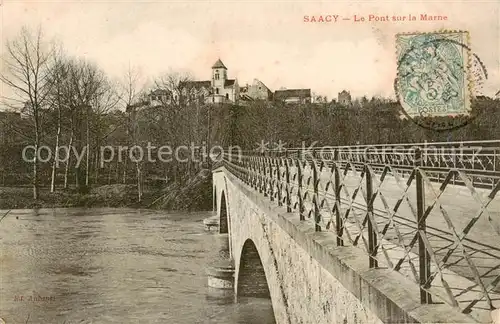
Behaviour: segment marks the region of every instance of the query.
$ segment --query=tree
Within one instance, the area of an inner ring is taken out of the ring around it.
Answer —
[[[146,82],[142,75],[140,68],[129,65],[125,74],[119,85],[120,93],[120,100],[125,108],[142,100],[145,92]]]
[[[65,105],[63,93],[68,78],[69,68],[66,59],[62,53],[62,50],[58,50],[53,56],[53,63],[49,77],[53,86],[49,96],[50,107],[56,111],[57,126],[54,152],[58,155],[62,128],[62,122],[63,112]],[[55,157],[52,164],[51,182],[50,189],[51,193],[55,191],[56,174],[59,161]]]
[[[53,51],[44,40],[41,27],[35,33],[24,27],[15,39],[6,41],[6,54],[3,60],[4,66],[3,72],[0,76],[0,80],[9,87],[13,94],[6,98],[6,105],[18,110],[22,110],[29,115],[32,121],[33,131],[33,137],[32,141],[34,150],[32,179],[33,191],[33,197],[35,200],[39,198],[38,177],[38,171],[39,163],[37,154],[41,139],[42,121],[42,117],[43,109],[46,108],[47,101],[52,85],[50,75],[50,58],[53,53]]]
[[[189,73],[170,71],[162,75],[154,82],[158,89],[166,90],[169,96],[162,98],[162,104],[161,111],[158,111],[159,115],[158,121],[162,134],[158,139],[163,139],[165,143],[169,142],[175,147],[184,144],[182,141],[192,141],[193,128],[192,121],[196,118],[192,108],[197,109],[198,102],[193,105],[188,105],[190,91],[189,83],[193,80]],[[180,163],[174,159],[172,162],[172,172],[174,176],[174,180],[182,180],[179,176],[181,168]]]
[[[366,95],[364,95],[360,100],[361,107],[366,107],[368,105],[369,101]]]
[[[94,181],[98,183],[99,173],[99,167],[101,156],[100,157],[101,152],[100,147],[102,143],[108,135],[116,129],[108,131],[104,133],[106,126],[107,128],[105,117],[111,111],[117,107],[121,98],[117,90],[119,86],[106,78],[104,82],[101,85],[100,91],[97,91],[91,102],[91,107],[92,109],[89,116],[88,130],[89,128],[87,142],[90,143],[90,132],[93,132],[94,142],[94,149],[92,150],[94,153]],[[87,170],[90,170],[90,166],[88,160],[90,157],[90,151],[87,160]],[[89,172],[87,172],[87,179],[88,179]],[[89,184],[87,180],[87,185]]]
[[[164,104],[168,104],[180,110],[186,103],[187,95],[188,85],[193,79],[190,73],[187,73],[171,71],[160,76],[155,82],[156,88],[166,90],[171,96],[165,100],[169,102],[164,102]]]
[[[327,96],[323,96],[319,94],[313,92],[312,96],[313,98],[313,102],[316,103],[327,103],[328,101],[328,100]]]
[[[125,122],[127,134],[127,148],[132,144],[130,140],[132,136],[131,132],[131,123],[132,111],[135,111],[136,105],[140,104],[145,101],[145,91],[146,83],[140,72],[140,68],[133,67],[129,64],[128,68],[120,84],[120,89],[121,91],[120,96],[122,104],[124,105],[128,120]],[[123,169],[123,184],[126,184],[128,159],[125,158]],[[140,173],[140,169],[136,166],[136,170]],[[142,193],[138,192],[138,196],[140,197]],[[140,184],[138,181],[138,188],[140,188]]]

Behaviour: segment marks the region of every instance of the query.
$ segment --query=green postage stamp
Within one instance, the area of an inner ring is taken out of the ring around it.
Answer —
[[[397,34],[396,39],[398,66],[396,85],[397,95],[403,109],[409,117],[428,117],[469,115],[471,108],[470,100],[471,86],[469,69],[470,51],[468,44],[469,36],[468,32],[458,31],[440,31],[442,32]]]

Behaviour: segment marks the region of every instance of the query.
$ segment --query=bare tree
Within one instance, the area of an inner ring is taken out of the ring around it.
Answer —
[[[102,85],[99,91],[97,91],[91,103],[92,111],[91,118],[92,116],[92,129],[95,145],[93,152],[94,152],[94,176],[95,182],[98,182],[101,156],[100,146],[107,136],[111,133],[103,134],[104,129],[106,126],[103,117],[107,115],[109,112],[117,107],[121,98],[118,92],[118,85],[113,83],[109,80],[106,80]],[[90,123],[88,123],[88,128],[89,128],[87,141],[90,142]],[[89,164],[88,160],[90,155],[87,156],[87,166]],[[89,169],[89,166],[86,168]],[[88,179],[87,184],[88,186]]]
[[[69,63],[69,80],[66,89],[66,97],[67,105],[70,111],[71,125],[70,146],[75,146],[76,151],[86,154],[86,161],[85,180],[83,177],[80,164],[75,164],[75,183],[77,188],[82,188],[83,184],[89,185],[90,159],[91,150],[90,152],[91,122],[93,109],[97,102],[107,93],[109,84],[105,74],[93,64],[84,60],[74,60]],[[85,137],[85,145],[83,144]]]
[[[169,95],[163,99],[164,103],[179,109],[183,107],[186,103],[186,100],[188,95],[187,91],[189,87],[189,84],[193,79],[190,73],[184,72],[178,72],[170,71],[162,75],[155,81],[155,85],[158,89],[162,89],[167,91]]]
[[[125,107],[129,106],[138,102],[142,99],[145,92],[146,85],[146,81],[142,75],[140,68],[132,66],[130,63],[123,78],[120,83],[120,97],[122,103]]]
[[[6,41],[6,53],[3,61],[4,67],[0,79],[3,83],[9,87],[13,94],[5,99],[7,105],[30,115],[33,122],[33,142],[34,150],[32,182],[33,186],[33,195],[34,199],[38,199],[39,195],[38,176],[38,171],[39,163],[37,154],[41,139],[42,121],[42,112],[46,105],[46,101],[52,85],[51,78],[48,77],[50,73],[50,58],[53,53],[53,49],[44,41],[41,27],[35,33],[25,28],[23,28],[15,39]]]
[[[54,154],[58,154],[62,129],[62,120],[65,103],[63,93],[68,77],[68,67],[67,61],[63,54],[61,49],[53,55],[53,64],[50,77],[53,85],[51,93],[49,97],[50,101],[50,106],[57,111],[57,125]],[[55,192],[55,182],[58,164],[58,161],[55,157],[52,164],[52,169],[50,191]]]
[[[130,145],[130,140],[132,136],[130,126],[132,122],[131,115],[133,110],[134,112],[137,107],[145,98],[145,91],[146,83],[138,67],[134,67],[129,64],[128,68],[121,82],[121,103],[125,106],[128,117],[127,126],[126,128],[129,142],[126,144]],[[128,160],[126,157],[123,167],[123,177],[122,182],[126,184],[127,174]],[[136,170],[140,171],[140,167],[139,169],[136,164]],[[139,197],[142,195],[139,191]],[[137,187],[140,187],[139,182]]]
[[[156,87],[166,91],[167,95],[162,98],[162,110],[159,111],[162,131],[164,135],[162,138],[171,143],[175,147],[181,144],[181,141],[186,139],[186,132],[190,130],[188,121],[192,116],[187,112],[190,86],[192,78],[189,73],[169,71],[155,80]],[[175,182],[179,180],[180,168],[180,164],[174,160],[171,166]]]

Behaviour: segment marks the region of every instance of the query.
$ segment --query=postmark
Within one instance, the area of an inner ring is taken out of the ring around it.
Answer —
[[[462,31],[441,31],[432,33],[413,33],[396,35],[396,42],[398,65],[398,72],[395,82],[396,95],[401,105],[403,114],[420,126],[437,131],[454,129],[465,125],[477,115],[472,103],[475,97],[481,94],[481,85],[487,77],[486,69],[477,55],[472,53],[469,46],[469,33]]]

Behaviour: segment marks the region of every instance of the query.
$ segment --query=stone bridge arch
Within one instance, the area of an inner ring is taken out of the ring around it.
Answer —
[[[242,297],[251,297],[271,299],[269,287],[266,276],[265,270],[259,253],[255,244],[251,239],[247,239],[243,245],[240,257],[238,276],[237,282],[237,296]]]
[[[223,189],[217,193],[218,204],[216,206],[217,214],[219,221],[219,234],[221,242],[224,247],[222,254],[228,259],[232,259],[231,231],[231,219],[229,207],[229,201],[227,200],[226,191]]]
[[[220,202],[218,210],[219,210],[219,233],[222,234],[228,234],[229,232],[229,220],[227,204],[226,195],[224,191],[222,191],[220,199]]]
[[[213,192],[213,211],[216,212],[217,212],[217,189],[214,185]]]

